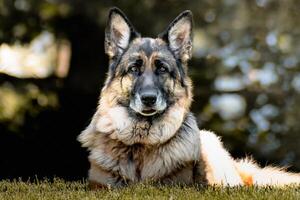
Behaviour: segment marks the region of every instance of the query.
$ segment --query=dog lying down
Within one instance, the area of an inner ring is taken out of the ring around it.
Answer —
[[[93,188],[112,187],[119,187],[134,183],[146,181],[156,181],[166,184],[198,184],[224,186],[255,185],[264,186],[268,185],[277,186],[300,183],[300,174],[291,173],[276,167],[260,167],[251,159],[234,160],[223,146],[220,138],[212,132],[198,129],[196,121],[190,110],[192,99],[192,83],[187,74],[188,66],[188,61],[191,57],[192,45],[192,14],[189,10],[182,12],[168,27],[165,31],[156,38],[141,37],[123,13],[118,8],[111,8],[105,34],[105,51],[110,60],[106,82],[102,89],[98,107],[89,126],[79,135],[78,140],[90,151],[89,158],[90,163],[89,178],[90,183]]]

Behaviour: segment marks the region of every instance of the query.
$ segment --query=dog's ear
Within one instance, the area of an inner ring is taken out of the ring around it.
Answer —
[[[178,16],[173,21],[163,33],[158,36],[159,37],[166,41],[170,48],[174,53],[177,59],[179,59],[183,62],[185,62],[191,58],[192,54],[192,35],[193,21],[192,12],[188,10],[187,10],[183,12]]]
[[[136,37],[139,37],[139,34],[137,33],[132,25],[123,12],[119,9],[115,7],[110,10],[109,14],[109,18],[106,26],[105,33],[105,51],[107,55],[111,58],[113,58],[121,54],[128,46],[131,40],[132,40]]]

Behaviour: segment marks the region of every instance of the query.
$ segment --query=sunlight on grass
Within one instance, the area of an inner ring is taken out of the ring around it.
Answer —
[[[92,191],[88,188],[88,183],[84,181],[72,182],[67,182],[60,179],[56,179],[52,182],[47,180],[41,181],[34,181],[33,183],[18,181],[0,181],[0,199],[16,200],[19,199],[47,199],[51,200],[62,199],[66,200],[71,199],[110,199],[160,199],[199,199],[203,200],[216,199],[238,199],[236,200],[245,199],[270,199],[274,200],[279,199],[300,199],[300,187],[290,186],[292,187],[278,188],[266,187],[262,188],[250,187],[226,188],[220,188],[192,186],[155,186],[151,184],[139,184],[120,189]]]

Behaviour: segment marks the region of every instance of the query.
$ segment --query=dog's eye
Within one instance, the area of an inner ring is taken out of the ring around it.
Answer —
[[[134,74],[139,73],[140,69],[141,65],[142,67],[143,62],[140,58],[139,60],[137,60],[132,64],[130,66],[128,70],[130,73],[136,73]]]
[[[163,62],[159,60],[155,60],[156,71],[159,73],[163,74],[164,73],[168,72],[168,67]]]
[[[129,68],[129,72],[133,73],[137,73],[139,70],[136,66],[132,66],[130,67]]]

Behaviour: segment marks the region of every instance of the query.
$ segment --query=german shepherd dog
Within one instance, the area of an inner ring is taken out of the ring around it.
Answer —
[[[188,66],[188,61],[191,57],[192,51],[192,11],[184,11],[172,22],[165,31],[156,38],[141,37],[136,31],[123,12],[116,8],[112,8],[109,13],[109,17],[105,33],[105,51],[110,60],[107,78],[100,97],[99,104],[90,124],[78,137],[83,147],[87,147],[90,153],[89,158],[90,163],[89,182],[93,188],[104,187],[118,187],[133,183],[147,181],[155,181],[165,184],[194,184],[228,186],[251,185],[273,185],[280,186],[295,183],[300,183],[300,175],[287,172],[283,169],[272,167],[259,167],[255,162],[248,158],[240,160],[234,160],[223,146],[220,138],[210,131],[199,130],[194,115],[189,111],[192,100],[192,83],[187,74]]]

